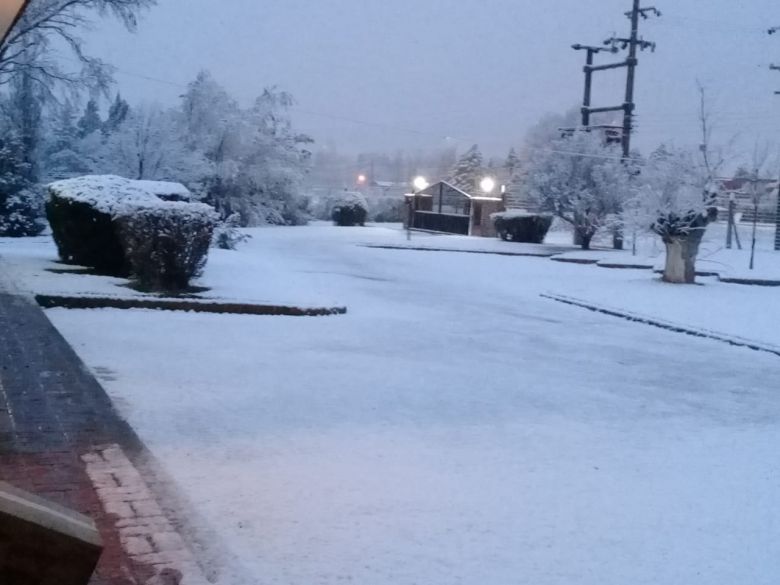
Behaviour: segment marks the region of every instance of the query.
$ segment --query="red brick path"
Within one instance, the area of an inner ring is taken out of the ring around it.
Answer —
[[[0,480],[94,518],[106,548],[91,585],[199,585],[206,582],[179,535],[165,516],[143,478],[130,461],[145,449],[137,436],[116,411],[102,388],[39,308],[26,298],[0,293]]]

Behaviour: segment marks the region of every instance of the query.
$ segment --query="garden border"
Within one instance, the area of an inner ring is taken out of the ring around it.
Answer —
[[[780,347],[765,344],[735,336],[730,336],[716,332],[689,327],[654,318],[616,309],[612,309],[572,297],[547,293],[542,293],[541,297],[549,300],[568,305],[586,309],[591,311],[637,323],[648,325],[676,333],[722,342],[734,346],[772,354],[780,358]]]
[[[243,303],[225,303],[210,301],[174,300],[139,298],[135,299],[127,298],[95,297],[48,295],[35,295],[35,299],[39,306],[45,309],[55,308],[76,309],[102,309],[107,308],[124,310],[141,309],[218,314],[228,314],[266,316],[319,317],[342,315],[347,314],[347,307],[305,308],[292,306],[274,305],[262,305]]]

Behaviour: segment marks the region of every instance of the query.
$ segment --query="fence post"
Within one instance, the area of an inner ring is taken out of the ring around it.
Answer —
[[[780,194],[778,198],[777,210],[775,219],[776,223],[775,248],[776,251],[780,251]]]

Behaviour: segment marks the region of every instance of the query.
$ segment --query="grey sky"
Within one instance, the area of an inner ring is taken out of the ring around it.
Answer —
[[[525,130],[546,112],[564,110],[581,100],[583,55],[568,48],[574,42],[598,43],[614,32],[627,35],[629,0],[160,0],[158,7],[146,15],[136,36],[104,23],[91,39],[92,51],[125,71],[169,81],[171,85],[118,74],[121,91],[133,101],[144,100],[172,103],[200,68],[205,68],[245,103],[269,84],[291,91],[298,100],[295,123],[322,143],[332,141],[345,153],[368,149],[431,148],[443,145],[450,136],[462,147],[478,141],[486,152],[500,154],[522,141]],[[662,19],[643,22],[643,36],[660,44],[657,52],[641,55],[638,83],[639,147],[648,148],[662,141],[696,142],[696,78],[711,89],[723,137],[739,132],[745,145],[759,138],[772,139],[780,127],[780,98],[772,94],[780,85],[780,74],[768,71],[767,64],[780,60],[780,35],[772,38],[761,31],[780,21],[776,0],[650,0],[665,12]],[[622,103],[623,72],[598,79],[598,103]]]

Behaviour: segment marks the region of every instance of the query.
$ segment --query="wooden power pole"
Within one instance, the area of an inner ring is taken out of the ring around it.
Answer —
[[[585,86],[582,110],[582,130],[604,129],[607,141],[616,141],[614,134],[619,134],[624,159],[629,159],[631,150],[631,141],[634,130],[636,72],[638,64],[638,52],[649,49],[655,51],[656,44],[646,41],[639,36],[640,19],[648,19],[650,15],[661,16],[661,11],[654,7],[641,7],[641,0],[632,0],[632,10],[626,14],[632,24],[628,38],[613,37],[608,39],[599,47],[578,44],[572,45],[573,49],[586,51]],[[623,103],[617,106],[592,107],[592,96],[593,74],[597,72],[622,68],[627,69],[625,97]],[[592,125],[592,113],[623,112],[623,127],[597,126]],[[605,50],[616,55],[621,50],[628,50],[628,57],[623,61],[594,66],[594,56]],[[618,230],[614,238],[614,248],[623,249],[623,236]]]
[[[780,181],[778,184],[778,199],[776,215],[775,251],[780,251]],[[768,35],[773,35],[780,32],[780,27],[773,27],[768,30]],[[780,65],[770,64],[770,70],[780,71]],[[776,91],[775,94],[780,96],[780,91]]]
[[[625,13],[631,22],[631,30],[628,38],[613,37],[604,41],[603,47],[596,47],[576,44],[572,46],[576,50],[587,50],[587,57],[585,69],[585,96],[582,109],[583,117],[583,126],[585,130],[592,128],[591,117],[593,113],[623,112],[623,120],[621,141],[624,157],[630,157],[631,140],[634,128],[633,120],[636,108],[635,96],[636,71],[638,64],[638,53],[647,49],[655,50],[656,44],[643,40],[639,35],[639,29],[640,19],[648,19],[650,15],[661,16],[661,12],[655,7],[641,7],[641,0],[632,0],[633,4],[632,11]],[[593,73],[620,68],[627,68],[625,100],[620,106],[594,107],[591,104]],[[594,65],[594,56],[602,51],[608,51],[612,53],[617,53],[621,50],[628,50],[628,56],[624,61],[600,65]]]

